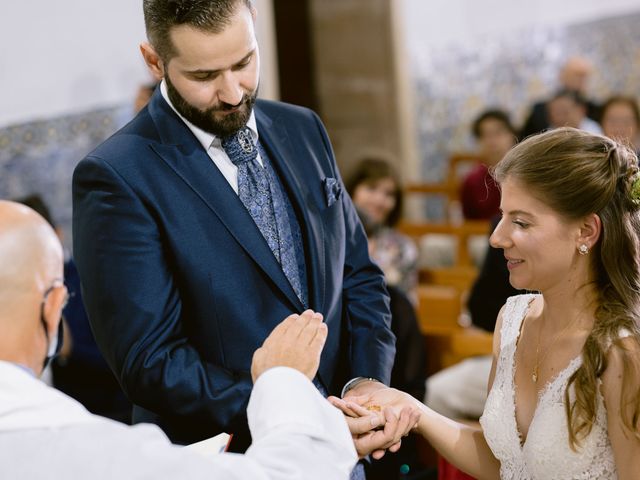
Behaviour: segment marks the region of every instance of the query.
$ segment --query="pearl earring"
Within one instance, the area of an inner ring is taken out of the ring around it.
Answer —
[[[589,249],[587,245],[585,244],[581,244],[578,249],[580,255],[586,255],[589,253]]]

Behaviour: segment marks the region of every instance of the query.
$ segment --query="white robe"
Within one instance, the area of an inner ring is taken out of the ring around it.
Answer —
[[[316,480],[347,479],[358,458],[343,416],[323,398],[304,375],[293,369],[282,367],[274,368],[264,373],[255,384],[247,412],[253,443],[245,455],[223,454],[207,458],[172,444],[158,427],[153,425],[128,426],[90,414],[79,403],[45,384],[14,364],[0,361],[0,478],[25,480],[46,478],[71,480],[78,479],[147,479],[152,480],[171,479]]]

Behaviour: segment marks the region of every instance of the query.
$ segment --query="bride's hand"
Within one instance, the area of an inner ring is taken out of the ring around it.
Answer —
[[[381,405],[383,399],[390,402],[392,398],[390,390],[394,391],[393,396],[397,396],[396,392],[405,396],[399,391],[392,389],[385,388],[359,397],[350,397],[346,400],[333,397],[329,397],[329,401],[344,413],[358,453],[362,457],[370,454],[376,459],[382,458],[386,450],[395,452],[401,447],[401,438],[407,435],[416,424],[421,414],[414,404],[407,402],[404,406],[397,402],[389,406]]]
[[[415,398],[408,394],[399,390],[392,388],[383,388],[364,395],[348,397],[337,404],[332,401],[332,403],[343,411],[347,415],[351,417],[362,416],[363,410],[354,408],[355,405],[365,409],[368,414],[379,412],[384,408],[391,408],[397,416],[403,408],[418,409],[421,405]],[[356,413],[357,410],[361,414]]]

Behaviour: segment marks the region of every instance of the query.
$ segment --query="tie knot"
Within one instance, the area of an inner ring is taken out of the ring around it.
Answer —
[[[236,166],[242,163],[253,161],[257,156],[257,148],[253,140],[250,129],[247,126],[243,127],[234,134],[221,139],[221,145],[231,160]]]

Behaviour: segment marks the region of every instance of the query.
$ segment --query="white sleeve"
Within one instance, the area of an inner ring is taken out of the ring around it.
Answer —
[[[43,477],[44,471],[56,478],[61,475],[69,479],[90,478],[97,480],[124,478],[131,480],[153,479],[226,480],[347,480],[357,460],[356,452],[346,423],[341,413],[329,404],[306,377],[294,369],[279,367],[268,370],[260,377],[254,386],[247,412],[253,443],[245,455],[224,454],[205,457],[172,444],[156,425],[139,425],[131,427],[103,419],[92,423],[64,427],[18,431],[13,434],[0,431],[0,464],[5,465],[4,459],[8,458],[12,478],[34,479]],[[33,451],[43,452],[38,461],[33,461]]]
[[[342,414],[326,400],[303,374],[291,368],[277,367],[269,370],[261,375],[254,386],[247,412],[248,419],[253,441],[244,458],[258,466],[268,480],[290,480],[303,478],[309,480],[347,479],[357,460],[357,454],[347,425]]]

